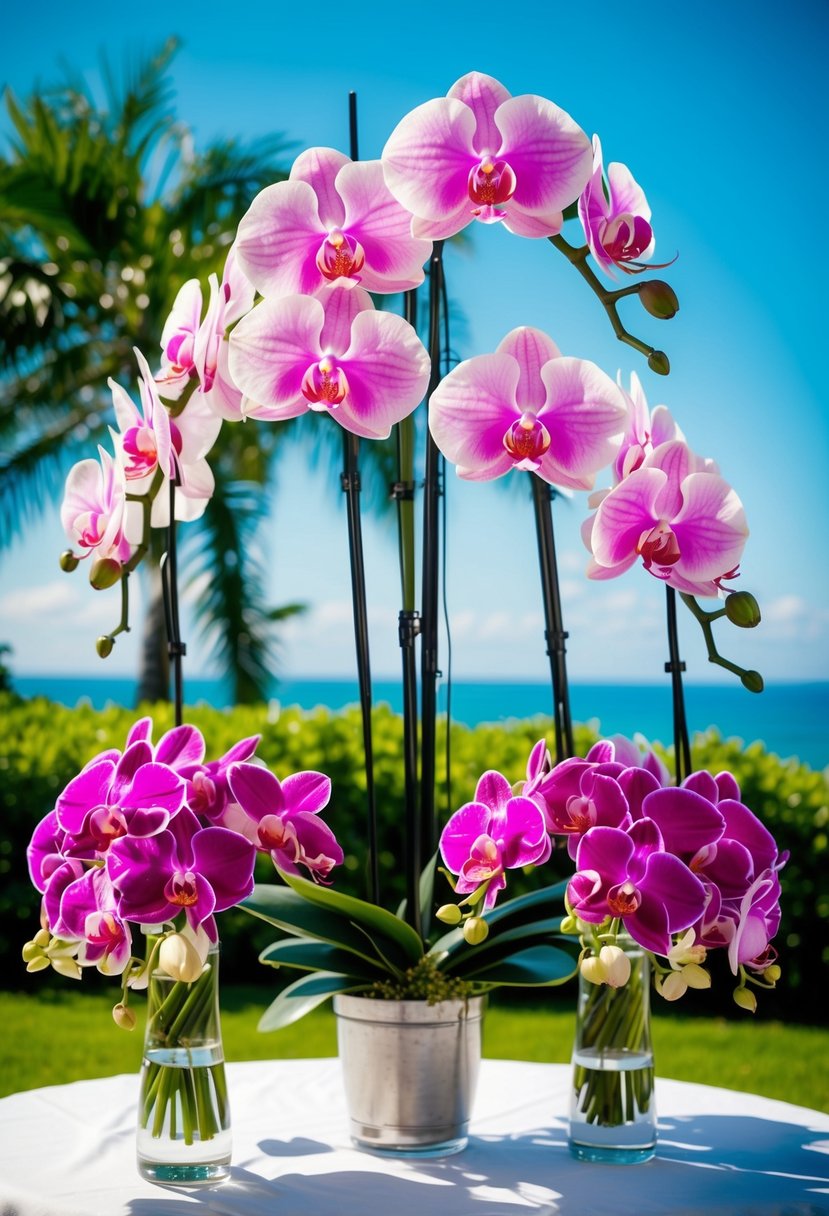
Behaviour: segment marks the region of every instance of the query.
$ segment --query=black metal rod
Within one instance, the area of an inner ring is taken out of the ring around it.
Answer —
[[[436,758],[436,688],[438,675],[439,545],[439,500],[441,491],[439,472],[439,451],[427,429],[424,487],[422,561],[421,653],[421,794],[420,807],[421,857],[428,858],[434,853],[436,836],[435,813]],[[429,288],[429,348],[431,363],[431,372],[428,394],[429,398],[441,380],[441,337],[440,322],[443,267],[442,261],[443,241],[434,244],[430,265]]]
[[[574,744],[566,664],[566,639],[568,635],[563,628],[563,619],[554,540],[552,509],[552,486],[534,473],[531,478],[532,484],[545,621],[545,635],[550,665],[554,707],[555,742],[557,762],[573,756]]]
[[[418,779],[418,708],[415,642],[420,629],[419,615],[415,609],[414,553],[414,421],[410,416],[398,425],[398,482],[394,489],[397,506],[401,577],[402,609],[399,615],[399,639],[401,651],[404,742],[403,747],[404,781],[405,841],[404,865],[405,873],[406,919],[419,935],[424,935],[420,904],[419,881],[422,865]],[[417,322],[417,289],[404,294],[404,317],[415,329]]]
[[[169,479],[169,522],[167,530],[167,549],[160,562],[168,655],[172,663],[174,690],[174,717],[176,727],[183,723],[183,657],[186,653],[186,645],[181,641],[180,626],[177,561],[177,547],[175,513],[175,492],[180,479],[177,474]]]
[[[343,428],[343,471],[341,484],[346,496],[354,629],[362,725],[366,787],[368,843],[368,867],[367,884],[371,901],[379,905],[380,893],[376,795],[374,775],[372,721],[372,699],[366,590],[360,507],[359,438]],[[358,159],[356,93],[352,91],[349,95],[349,118],[351,160]]]
[[[665,671],[671,673],[674,744],[676,779],[678,785],[691,773],[691,757],[682,678],[682,673],[685,669],[685,664],[680,657],[675,588],[666,584],[666,597],[669,655],[669,660],[665,665]]]

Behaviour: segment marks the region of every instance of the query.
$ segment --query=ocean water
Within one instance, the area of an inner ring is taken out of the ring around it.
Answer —
[[[686,685],[686,710],[691,733],[715,726],[724,737],[737,737],[747,744],[757,740],[783,758],[794,756],[818,770],[829,765],[829,683],[769,684],[761,695],[751,694],[738,685]],[[595,723],[603,735],[638,733],[653,741],[672,743],[671,695],[668,679],[663,685],[584,684],[571,686],[571,702],[574,721]],[[456,681],[451,690],[451,719],[469,725],[552,714],[550,684]],[[130,706],[134,704],[135,682],[129,678],[91,677],[15,677],[15,689],[25,697],[43,695],[71,707],[83,698],[99,709],[109,702]],[[357,680],[290,679],[275,685],[271,695],[283,705],[298,705],[309,710],[321,704],[335,710],[358,701]],[[191,679],[185,683],[185,699],[189,705],[204,701],[221,708],[231,705],[228,687],[220,680]],[[373,687],[374,703],[388,702],[397,713],[403,706],[398,682],[375,680]],[[440,687],[438,705],[440,712],[447,710],[446,688]]]

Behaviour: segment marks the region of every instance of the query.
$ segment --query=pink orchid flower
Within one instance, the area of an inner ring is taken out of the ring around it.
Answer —
[[[610,462],[615,454],[624,427],[625,407],[619,388],[596,366],[585,360],[561,356],[556,344],[542,332],[525,326],[514,330],[504,338],[494,354],[473,357],[454,368],[443,380],[430,398],[429,426],[439,450],[456,465],[459,476],[471,480],[490,480],[515,469],[533,471],[550,483],[576,489],[590,489],[597,470]]]
[[[330,413],[345,429],[365,438],[387,438],[392,425],[412,412],[424,396],[430,373],[429,356],[412,327],[399,316],[375,310],[369,295],[359,287],[350,291],[333,284],[316,297],[298,296],[264,300],[237,324],[230,341],[230,367],[233,378],[247,396],[246,413],[253,417],[279,421],[311,411]]]
[[[602,153],[599,137],[593,136],[593,172],[578,201],[578,212],[591,253],[602,269],[611,277],[615,278],[614,265],[629,275],[645,269],[640,263],[652,255],[655,243],[650,223],[651,211],[642,189],[635,181],[625,165],[615,162],[608,164],[606,184],[603,173]]]
[[[660,445],[644,460],[643,464],[609,492],[582,528],[583,539],[594,557],[588,568],[588,576],[597,580],[617,577],[641,558],[646,571],[686,594],[715,597],[722,591],[722,580],[735,577],[748,532],[743,506],[734,490],[679,440]]]
[[[199,386],[187,405],[194,414],[198,406],[194,399],[200,398],[210,411],[201,411],[207,419],[213,414],[234,421],[241,420],[241,393],[234,384],[228,370],[228,331],[253,306],[254,288],[241,269],[234,244],[228,252],[221,284],[213,273],[208,277],[209,299],[205,316],[202,320],[203,300],[201,285],[197,279],[190,280],[182,286],[162,332],[162,367],[155,379],[161,394],[166,400],[177,400],[192,381],[196,380]]]
[[[99,461],[89,458],[75,464],[68,474],[60,512],[62,524],[71,542],[80,549],[79,557],[111,558],[123,563],[128,561],[132,552],[132,546],[126,535],[126,483],[122,454],[118,454],[115,459],[99,445]]]
[[[426,102],[406,115],[392,133],[383,150],[382,159],[386,180],[392,192],[415,217],[413,234],[438,240],[453,235],[475,219],[484,223],[502,222],[511,232],[528,237],[545,237],[561,231],[564,209],[578,198],[590,175],[592,160],[589,139],[570,116],[550,101],[532,94],[512,97],[502,84],[491,77],[474,71],[454,83],[447,96]]]
[[[293,164],[288,181],[275,183],[258,194],[239,225],[236,245],[242,268],[264,297],[315,293],[332,281],[350,286],[358,283],[368,291],[391,293],[412,288],[423,281],[423,264],[431,252],[430,242],[411,236],[411,214],[394,198],[385,182],[380,160],[355,162],[331,148],[306,149]]]
[[[200,517],[213,493],[214,478],[205,458],[214,443],[222,422],[197,393],[174,419],[169,417],[143,354],[136,348],[134,352],[139,366],[139,387],[141,408],[137,407],[127,392],[113,380],[109,381],[120,434],[117,438],[123,450],[126,475],[131,493],[139,495],[148,493],[157,468],[161,469],[166,480],[177,477],[175,508],[175,519],[190,520]],[[151,521],[152,527],[166,527],[169,522],[169,496],[163,487],[152,503]],[[137,527],[137,512],[129,528]]]
[[[636,373],[632,372],[630,378],[630,392],[622,388],[620,378],[617,379],[628,410],[627,429],[614,465],[615,476],[619,482],[641,465],[646,457],[662,444],[675,440],[684,441],[685,437],[665,405],[657,405],[651,413],[641,383]]]

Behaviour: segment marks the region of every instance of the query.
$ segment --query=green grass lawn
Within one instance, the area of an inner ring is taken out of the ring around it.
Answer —
[[[674,1010],[654,1014],[654,1043],[658,1075],[758,1093],[829,1113],[829,1095],[825,1066],[829,1045],[829,1030],[737,1016],[732,1020],[683,1016]],[[141,1060],[143,997],[135,999],[140,1022],[134,1033],[120,1031],[109,1014],[117,994],[44,988],[38,995],[0,992],[0,1095],[36,1087],[138,1070]],[[335,1019],[329,1009],[318,1010],[295,1025],[275,1033],[259,1034],[255,1026],[268,1000],[263,988],[227,986],[222,991],[222,1022],[226,1054],[229,1061],[336,1055]],[[573,1011],[566,1003],[552,1001],[523,1006],[491,1004],[485,1020],[484,1052],[486,1056],[552,1062],[568,1062],[572,1043]]]

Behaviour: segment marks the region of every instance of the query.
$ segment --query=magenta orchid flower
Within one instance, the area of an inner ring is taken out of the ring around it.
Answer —
[[[602,580],[620,575],[641,558],[646,571],[684,593],[715,597],[722,589],[722,581],[735,576],[748,533],[743,506],[734,490],[717,474],[710,471],[680,440],[660,445],[638,467],[603,498],[594,515],[586,521],[581,534],[594,559],[588,568],[588,577]]]
[[[162,367],[155,379],[164,400],[177,400],[194,380],[198,386],[190,397],[186,409],[191,419],[198,412],[204,420],[210,419],[217,430],[216,417],[237,421],[241,418],[241,393],[231,379],[228,367],[228,335],[230,328],[253,306],[254,288],[240,268],[234,244],[228,252],[221,284],[213,273],[208,277],[209,303],[202,320],[203,298],[199,280],[190,280],[182,286],[162,332]]]
[[[253,891],[253,873],[256,851],[248,840],[237,832],[215,826],[200,828],[196,815],[184,808],[166,830],[147,837],[125,836],[115,841],[108,851],[106,862],[108,875],[118,895],[120,914],[124,919],[147,924],[160,924],[172,920],[183,911],[190,926],[195,932],[202,926],[212,942],[218,937],[213,915],[235,905]]]
[[[393,424],[410,414],[422,399],[429,381],[430,358],[411,325],[397,315],[374,310],[369,294],[360,288],[349,291],[331,285],[317,297],[297,296],[263,301],[238,323],[230,340],[230,369],[234,380],[249,399],[245,412],[252,417],[277,420],[295,417],[309,410],[328,413],[348,431],[366,438],[387,438]]]
[[[651,257],[655,243],[650,221],[651,211],[641,187],[637,184],[625,165],[615,162],[608,164],[606,182],[603,174],[602,153],[599,137],[594,135],[592,173],[579,199],[578,211],[588,245],[595,260],[608,275],[615,278],[614,266],[629,274],[646,269],[641,263]]]
[[[705,886],[678,857],[666,851],[657,825],[650,818],[636,821],[628,831],[597,825],[581,838],[576,859],[577,871],[568,885],[567,900],[574,914],[587,923],[602,924],[608,917],[620,919],[626,931],[647,950],[666,956],[672,945],[672,934],[688,928],[699,920],[706,903]]]
[[[254,754],[261,737],[257,735],[240,740],[218,760],[188,766],[182,770],[187,782],[187,804],[193,812],[213,822],[222,824],[224,813],[231,799],[228,776],[231,766],[250,759]]]
[[[485,223],[502,222],[511,232],[528,237],[545,237],[561,231],[564,209],[577,199],[589,178],[592,162],[589,139],[568,114],[548,100],[535,95],[511,96],[504,86],[491,77],[474,71],[458,80],[444,98],[433,99],[415,108],[398,124],[385,145],[382,158],[386,181],[395,197],[414,215],[413,234],[435,240],[452,236],[474,220]]]
[[[221,425],[221,419],[195,396],[175,419],[170,419],[142,352],[134,350],[139,369],[140,410],[121,386],[110,379],[114,408],[120,431],[119,441],[124,455],[125,474],[132,494],[142,495],[148,492],[156,472],[160,468],[165,479],[176,478],[175,515],[178,520],[192,520],[202,515],[214,488],[214,478],[205,458],[214,443]],[[150,522],[154,528],[169,525],[169,494],[163,488],[153,499]]]
[[[492,909],[499,893],[506,885],[505,870],[532,864],[542,864],[550,855],[551,845],[541,810],[533,800],[522,795],[514,796],[506,778],[498,772],[488,770],[479,780],[473,801],[464,805],[450,817],[441,834],[439,849],[447,868],[458,877],[455,890],[460,894],[467,894],[486,884],[485,909]]]
[[[627,800],[611,765],[611,772],[602,771],[604,766],[576,759],[562,763],[536,790],[535,799],[544,810],[548,831],[553,835],[563,835],[567,840],[569,854],[575,860],[580,839],[595,826],[600,825],[627,829],[632,823]]]
[[[624,428],[625,405],[618,387],[597,366],[585,360],[562,356],[554,342],[540,330],[524,327],[509,332],[492,355],[476,356],[458,365],[444,378],[430,398],[429,426],[438,448],[457,468],[458,476],[471,480],[487,480],[503,476],[513,468],[533,472],[550,483],[576,489],[590,489],[596,472],[614,457]]]
[[[333,281],[349,286],[359,284],[369,292],[392,293],[413,288],[423,281],[423,264],[431,252],[430,242],[411,236],[411,214],[396,200],[385,183],[381,161],[354,162],[331,148],[306,149],[293,164],[288,181],[275,183],[258,194],[239,225],[236,244],[242,268],[263,297],[314,294]]]
[[[318,816],[330,799],[331,781],[322,773],[306,771],[291,775],[281,782],[265,768],[245,763],[232,765],[227,774],[230,791],[235,802],[229,802],[222,821],[250,839],[259,851],[269,852],[276,866],[287,873],[298,874],[301,866],[307,869],[315,881],[325,882],[334,866],[342,863],[344,855],[332,831]]]
[[[53,934],[81,942],[76,958],[80,966],[94,965],[103,975],[120,975],[129,962],[132,951],[132,937],[130,927],[119,915],[117,895],[104,868],[97,867],[87,871],[64,887],[60,895],[58,917],[50,917],[50,926]]]
[[[99,462],[89,458],[78,462],[70,469],[66,482],[64,496],[60,511],[61,521],[69,540],[79,551],[76,556],[115,560],[122,563],[129,560],[133,547],[126,535],[126,482],[122,457],[118,455],[115,459],[99,445]]]

